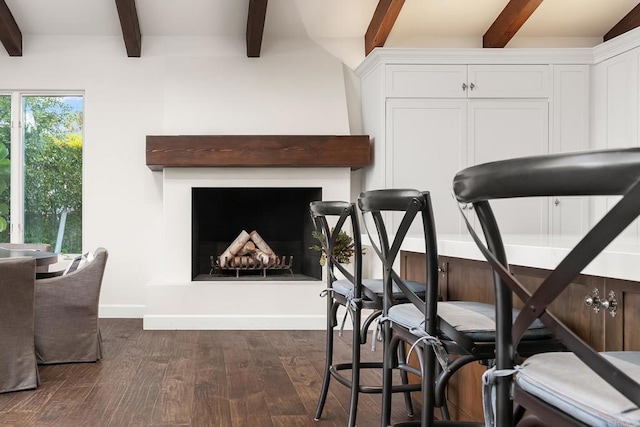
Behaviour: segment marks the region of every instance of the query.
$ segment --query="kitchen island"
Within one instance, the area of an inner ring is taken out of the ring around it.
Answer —
[[[567,288],[551,306],[551,311],[564,322],[572,327],[580,337],[599,351],[630,350],[640,350],[640,331],[637,327],[640,321],[640,241],[619,238],[606,248]],[[469,235],[441,235],[438,239],[439,261],[441,272],[439,279],[440,293],[446,300],[465,300],[494,303],[492,271]],[[580,236],[522,235],[504,235],[504,239],[507,256],[512,271],[527,288],[534,290],[565,256],[578,240]],[[470,364],[456,374],[450,383],[448,393],[449,408],[453,419],[481,421],[483,416],[481,397],[481,376],[485,367],[479,364]],[[408,237],[403,244],[400,262],[403,276],[412,280],[425,280],[424,242],[421,238]],[[584,303],[587,295],[593,298],[597,296],[610,302],[610,309],[594,310],[594,303],[590,306]],[[514,297],[514,303],[517,307],[520,302]]]

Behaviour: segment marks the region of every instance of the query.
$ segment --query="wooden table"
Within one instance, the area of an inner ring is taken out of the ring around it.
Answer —
[[[50,252],[46,252],[34,250],[24,249],[8,249],[0,248],[0,259],[14,258],[21,257],[30,257],[35,258],[36,262],[36,266],[44,266],[53,264],[58,261],[58,253]]]

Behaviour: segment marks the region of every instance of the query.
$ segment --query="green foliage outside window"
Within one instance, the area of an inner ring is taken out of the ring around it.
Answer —
[[[62,97],[48,96],[29,96],[23,98],[25,114],[24,127],[24,198],[24,241],[48,243],[55,247],[59,225],[64,211],[67,215],[65,231],[61,249],[62,253],[82,253],[82,150],[83,146],[82,129],[82,113],[66,103]],[[8,187],[10,175],[10,126],[1,126],[5,119],[5,123],[9,123],[10,107],[10,97],[0,97],[0,241],[9,242],[9,231],[1,229],[3,222],[10,222],[9,203],[9,190],[3,191],[4,185]]]
[[[4,96],[0,96],[0,242],[9,242],[9,211],[10,189],[10,175],[11,171],[9,153],[10,129],[10,112],[11,110],[10,97]]]
[[[9,152],[7,147],[4,143],[0,142],[0,236],[7,234],[8,228],[8,223],[7,219],[9,212],[9,207],[8,203],[9,193],[10,165],[10,161],[8,157]]]
[[[59,97],[44,96],[24,97],[27,116],[32,116],[34,120],[25,120],[25,242],[45,242],[55,246],[59,225],[63,212],[68,212],[61,252],[66,253],[82,253],[82,216],[82,111],[76,111]]]

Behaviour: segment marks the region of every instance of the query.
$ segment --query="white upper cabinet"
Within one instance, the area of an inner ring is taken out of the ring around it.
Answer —
[[[467,166],[512,158],[545,154],[549,152],[549,117],[547,100],[486,99],[469,101]],[[492,201],[491,205],[503,233],[510,234],[536,234],[548,232],[548,200],[544,198],[519,199],[519,202],[498,200]]]
[[[386,70],[386,96],[390,98],[547,98],[549,94],[549,65],[412,65],[404,64],[402,65],[387,65]]]
[[[386,67],[386,97],[391,98],[466,98],[468,86],[467,79],[467,65],[404,65],[390,65]]]
[[[553,69],[552,112],[551,116],[553,132],[549,151],[556,153],[585,150],[589,148],[590,134],[590,71],[588,65],[572,65],[554,65]],[[589,222],[590,202],[588,197],[556,197],[551,200],[550,209],[551,233],[555,235],[581,235],[589,230]]]
[[[428,190],[433,204],[436,227],[444,233],[458,233],[462,231],[461,217],[451,192],[451,181],[453,176],[466,165],[467,147],[467,101],[456,99],[391,99],[387,101],[386,140],[393,142],[387,145],[386,158],[388,164],[386,181],[389,188],[414,188],[423,191]],[[414,224],[411,232],[419,233],[419,224]],[[400,220],[396,215],[392,220],[396,226]]]
[[[468,97],[473,98],[549,98],[549,65],[468,65],[468,81],[469,88]]]
[[[520,50],[511,55],[507,49],[499,54],[484,51],[453,51],[448,54],[441,51],[399,51],[396,56],[387,52],[374,53],[360,69],[362,81],[363,119],[364,131],[371,135],[375,150],[374,164],[363,171],[363,190],[373,190],[383,188],[413,188],[431,193],[437,230],[442,234],[466,232],[458,207],[451,194],[453,176],[463,168],[481,163],[509,158],[589,148],[589,63],[568,64],[565,52],[549,51],[549,61],[545,62],[540,51],[529,59]],[[507,233],[536,234],[581,229],[588,216],[588,209],[581,200],[560,200],[558,209],[549,199],[531,199],[509,204],[498,201],[492,204]],[[469,62],[463,62],[465,52],[469,53]],[[582,58],[582,52],[575,51],[576,58]],[[552,60],[561,60],[561,65],[555,64]],[[450,64],[445,62],[449,56],[452,60]],[[462,209],[470,213],[468,205]],[[415,64],[410,60],[415,53]]]
[[[636,147],[640,145],[639,133],[640,121],[638,114],[640,107],[640,96],[639,92],[640,82],[640,48],[636,48],[603,61],[595,66],[595,85],[596,89],[594,103],[594,148],[603,149]],[[598,220],[617,203],[620,197],[603,197],[594,202],[592,223]],[[620,236],[624,238],[631,238],[636,239],[640,233],[640,220],[635,220]]]

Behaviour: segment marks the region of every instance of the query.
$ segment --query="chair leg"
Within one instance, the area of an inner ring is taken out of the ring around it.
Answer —
[[[439,363],[435,363],[435,368],[434,404],[434,406],[440,409],[441,419],[444,421],[450,421],[450,415],[447,402],[445,393],[446,387],[446,382],[444,387],[440,390],[441,385],[440,379],[444,374],[443,370]]]
[[[389,427],[391,420],[392,385],[392,370],[395,357],[395,350],[392,346],[391,333],[391,329],[388,321],[383,323],[383,338],[384,342],[383,349],[383,373],[382,396],[382,404],[381,427]]]
[[[323,382],[321,392],[315,413],[314,420],[320,420],[328,392],[331,377],[330,368],[333,362],[333,330],[335,323],[334,318],[339,304],[336,302],[331,302],[330,296],[327,296],[328,300],[326,336],[325,366],[323,376]]]
[[[361,312],[358,308],[353,314],[352,320],[353,324],[352,343],[352,369],[351,392],[348,426],[351,427],[355,427],[356,423],[358,401],[360,390],[360,363],[361,353],[360,334],[359,334],[361,319]]]
[[[422,409],[421,426],[434,426],[434,414],[435,400],[434,396],[435,392],[434,388],[435,370],[435,364],[436,362],[435,355],[431,346],[425,345],[421,348],[424,362],[423,364],[422,387],[423,406]]]
[[[407,391],[404,393],[404,398],[406,410],[409,417],[413,417],[414,415],[411,393]],[[406,348],[404,342],[400,342],[398,346],[398,356],[400,364],[408,363],[406,356]],[[400,372],[401,380],[403,385],[409,384],[407,371],[401,369]]]

